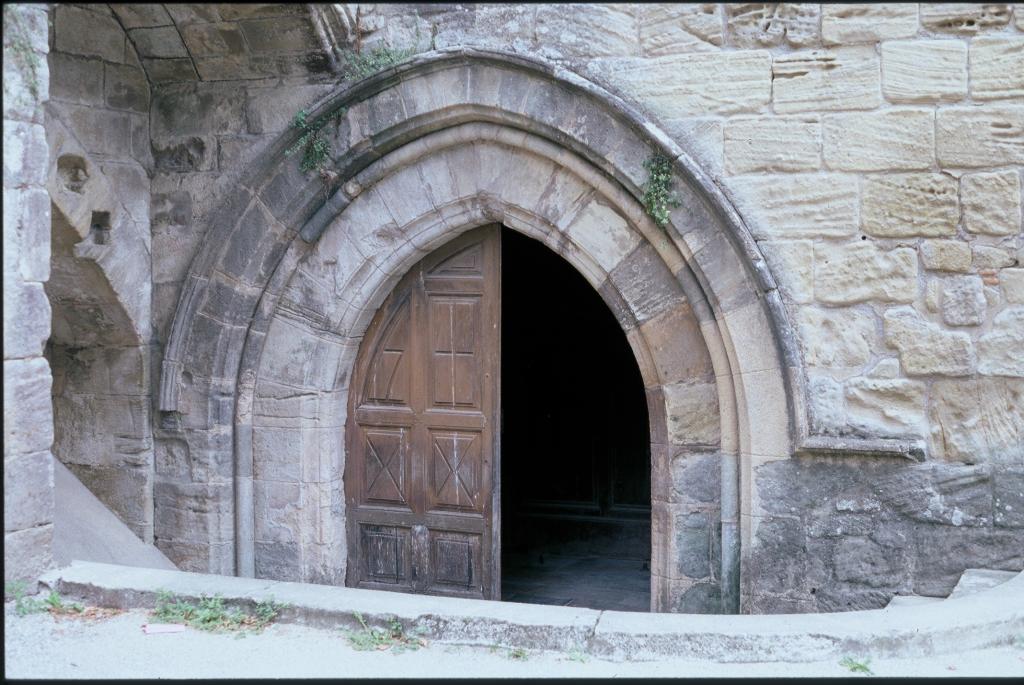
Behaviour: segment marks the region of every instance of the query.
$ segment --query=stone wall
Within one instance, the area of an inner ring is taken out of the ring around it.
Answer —
[[[239,173],[287,129],[295,112],[338,88],[338,69],[352,45],[419,48],[475,45],[542,57],[592,79],[635,104],[692,155],[732,200],[769,264],[803,352],[812,434],[836,437],[898,438],[920,443],[925,464],[888,456],[822,456],[812,452],[757,466],[745,493],[744,606],[749,611],[811,611],[882,606],[884,594],[908,590],[938,595],[950,590],[958,567],[1022,568],[1024,449],[1024,242],[1021,230],[1021,172],[1024,154],[1024,6],[948,4],[839,5],[751,3],[747,4],[522,6],[331,5],[309,13],[299,5],[114,6],[116,15],[69,6],[57,12],[86,27],[110,26],[112,16],[124,27],[151,85],[153,323],[159,343],[165,343],[186,272],[209,226],[207,220]],[[97,62],[112,67],[131,58],[61,44],[58,21],[57,49],[68,54],[54,72]],[[209,563],[196,540],[157,540],[173,559]],[[156,469],[181,458],[171,416],[166,434],[157,430]],[[168,492],[168,517],[208,513]],[[128,107],[129,139],[147,116]],[[124,146],[123,139],[93,147]]]
[[[52,447],[53,439],[53,414],[50,399],[51,374],[42,350],[50,331],[49,307],[43,285],[49,278],[50,207],[46,189],[47,149],[43,110],[49,88],[47,63],[47,14],[45,5],[5,5],[3,9],[3,91],[4,113],[3,229],[4,363],[4,580],[28,582],[34,592],[36,578],[53,564],[52,549],[54,512]]]
[[[152,448],[150,366],[159,351],[151,345],[150,176],[153,162],[149,138],[150,85],[124,25],[131,25],[130,10],[113,11],[106,5],[60,5],[53,8],[50,55],[51,95],[46,114],[51,153],[49,186],[54,208],[52,244],[52,277],[46,288],[53,310],[53,334],[46,352],[54,374],[55,455],[145,542],[153,540]]]

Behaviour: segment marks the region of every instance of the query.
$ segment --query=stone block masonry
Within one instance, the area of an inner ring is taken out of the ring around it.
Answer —
[[[874,451],[868,456],[806,454],[758,466],[754,455],[742,454],[744,608],[751,611],[809,611],[880,607],[893,592],[941,593],[967,564],[1021,567],[1020,471],[1024,469],[1022,168],[1024,155],[1024,6],[1017,4],[884,3],[880,4],[707,3],[687,5],[515,7],[468,5],[113,5],[16,6],[32,32],[29,51],[41,56],[38,97],[11,101],[7,88],[31,96],[30,80],[5,58],[5,367],[13,363],[8,391],[45,416],[51,381],[41,349],[51,327],[28,314],[53,305],[53,336],[71,343],[97,300],[97,330],[138,333],[74,354],[66,343],[58,351],[58,446],[78,453],[79,474],[145,537],[155,518],[191,531],[157,543],[189,568],[230,572],[232,521],[226,508],[234,464],[210,455],[231,454],[233,382],[266,386],[267,378],[181,378],[188,398],[179,414],[156,414],[152,388],[180,297],[203,285],[187,279],[191,265],[233,248],[232,274],[216,274],[216,300],[269,309],[283,291],[282,311],[314,313],[313,281],[344,314],[362,289],[313,272],[305,253],[287,256],[302,263],[293,278],[261,294],[247,280],[272,269],[278,254],[262,261],[259,225],[285,236],[299,207],[328,197],[294,171],[296,159],[270,153],[298,111],[349,85],[330,65],[355,45],[404,47],[481,47],[543,57],[552,72],[597,83],[636,110],[651,134],[665,130],[727,197],[764,261],[767,289],[757,295],[789,316],[795,350],[787,371],[804,383],[814,436],[920,444],[922,465]],[[73,134],[92,178],[104,177],[126,211],[106,251],[77,235],[48,288],[50,205],[45,190],[48,124],[41,102],[49,91],[52,110]],[[482,83],[468,66],[436,93],[417,92],[412,82],[395,85],[391,100],[353,109],[330,134],[333,158],[390,122],[432,111],[450,93],[491,90],[500,108],[578,130],[595,125],[565,87],[554,93],[515,89],[515,78]],[[273,529],[258,521],[257,570],[289,581],[322,573],[321,562],[298,551],[318,546],[344,554],[344,539],[311,540],[318,519],[345,515],[338,465],[322,459],[321,489],[256,486],[258,507],[281,512]],[[281,474],[312,467],[344,421],[314,427],[296,443],[297,422],[318,423],[305,406],[256,436],[257,450],[279,450]],[[79,300],[52,297],[59,283],[101,283],[66,278],[75,246],[95,272],[135,283],[147,307],[113,307],[119,299],[91,285]],[[47,432],[13,430],[4,470],[31,489],[46,488]],[[635,222],[590,208],[563,232],[610,265],[619,248],[597,233]],[[709,380],[658,400],[677,409],[720,401],[724,424],[758,418],[732,416],[719,387]],[[406,193],[368,211],[399,216],[448,182],[425,167]],[[707,264],[702,200],[677,210],[690,224],[670,241],[694,248],[684,259]],[[223,206],[243,172],[263,165],[290,169],[240,206]],[[8,540],[45,536],[45,498],[9,520]],[[643,168],[629,132],[608,124],[602,135],[605,157]],[[370,236],[348,235],[333,245],[334,270],[372,243],[405,240],[389,229]],[[223,321],[199,317],[201,326],[227,325],[235,338],[265,336],[242,314],[230,310]],[[238,361],[208,339],[195,347],[219,373]],[[712,442],[726,434],[695,411],[697,424],[670,428]],[[237,243],[199,246],[241,219],[253,229]],[[285,379],[302,370],[281,348],[270,356]],[[170,482],[147,512],[153,472]],[[651,328],[675,310],[656,310],[642,324]],[[184,425],[202,436],[188,443],[175,428]],[[657,358],[658,369],[676,368],[679,359]],[[566,150],[552,169],[576,159]],[[336,343],[321,339],[310,356]],[[627,172],[617,184],[641,184]],[[25,556],[23,568],[45,563]]]
[[[42,351],[50,332],[49,309],[42,287],[49,278],[50,205],[46,197],[48,147],[41,114],[49,90],[47,80],[47,11],[44,5],[5,5],[3,9],[4,111],[3,234],[4,352],[4,581],[24,581],[34,592],[37,578],[51,566],[54,513],[52,446],[53,440],[53,411],[50,399],[51,373]]]

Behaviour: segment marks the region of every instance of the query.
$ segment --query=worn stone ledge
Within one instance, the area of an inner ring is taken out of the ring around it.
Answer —
[[[423,626],[427,637],[446,643],[489,645],[556,650],[579,649],[596,656],[641,661],[671,656],[733,662],[798,662],[837,659],[854,652],[881,657],[929,656],[1007,644],[1024,628],[1024,573],[994,588],[960,598],[906,608],[817,614],[732,616],[603,611],[576,608],[439,597],[120,566],[77,561],[65,568],[44,573],[39,583],[70,597],[98,605],[125,609],[154,607],[158,590],[166,590],[193,602],[201,596],[221,595],[229,605],[249,606],[270,599],[290,605],[280,615],[280,621],[332,628],[359,628],[355,611],[372,625],[397,618],[406,627]]]
[[[852,438],[812,435],[808,435],[800,441],[794,453],[799,456],[886,457],[904,458],[917,462],[925,461],[925,445],[923,440],[878,439],[866,438]]]

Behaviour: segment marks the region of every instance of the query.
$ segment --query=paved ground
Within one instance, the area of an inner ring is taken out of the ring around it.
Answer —
[[[647,612],[650,608],[650,572],[642,560],[532,553],[516,555],[510,554],[503,558],[502,571],[502,601],[629,611]]]
[[[47,613],[17,617],[10,602],[5,605],[5,665],[7,678],[230,678],[325,677],[342,678],[405,677],[692,677],[851,676],[851,672],[837,663],[775,663],[729,664],[671,660],[643,663],[619,663],[589,658],[580,662],[578,654],[532,652],[519,659],[505,647],[468,647],[434,643],[417,651],[401,653],[354,651],[341,631],[322,630],[287,624],[273,625],[261,634],[239,638],[229,634],[211,634],[189,629],[178,634],[144,634],[141,627],[150,620],[146,611],[134,610],[109,618],[89,621],[78,618],[55,618]],[[875,676],[1024,676],[1024,644],[933,658],[870,661],[869,666]],[[852,655],[862,660],[871,655]]]

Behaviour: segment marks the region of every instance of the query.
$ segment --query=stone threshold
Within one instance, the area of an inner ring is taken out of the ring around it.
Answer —
[[[371,625],[380,625],[397,618],[407,630],[419,626],[428,639],[444,643],[561,651],[580,650],[595,657],[619,660],[645,661],[668,657],[728,662],[804,662],[830,660],[855,655],[879,658],[907,658],[947,654],[1010,644],[1024,629],[1024,572],[995,587],[966,596],[933,603],[889,609],[821,614],[731,615],[650,614],[419,595],[74,561],[70,566],[47,572],[39,583],[70,598],[98,606],[125,609],[154,607],[158,591],[166,590],[188,600],[220,594],[229,605],[250,608],[258,601],[272,600],[289,604],[277,620],[328,629],[358,629],[357,612]]]

